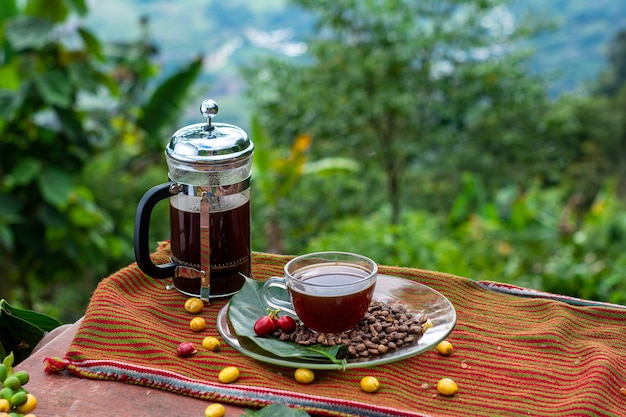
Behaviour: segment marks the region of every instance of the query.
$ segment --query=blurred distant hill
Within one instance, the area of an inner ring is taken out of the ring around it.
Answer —
[[[140,16],[148,16],[150,20],[150,37],[159,45],[164,73],[195,56],[205,56],[205,71],[180,125],[200,121],[198,106],[202,99],[209,97],[216,99],[220,105],[219,121],[233,123],[247,128],[251,111],[241,96],[242,87],[238,72],[238,65],[253,62],[254,57],[265,54],[276,54],[296,58],[306,51],[305,40],[312,30],[314,22],[313,17],[283,0],[231,0],[224,2],[217,0],[109,0],[92,2],[88,23],[100,38],[109,41],[124,41],[140,36],[138,22]],[[549,33],[543,34],[531,41],[536,52],[532,65],[533,70],[549,79],[550,93],[556,95],[581,88],[593,81],[605,64],[606,49],[616,33],[626,27],[626,0],[515,0],[503,15],[517,19],[525,13],[555,21],[559,28]]]
[[[626,29],[626,1],[620,0],[516,0],[521,9],[525,9],[538,14],[542,13],[547,17],[554,20],[558,26],[556,30],[533,39],[533,45],[536,51],[533,68],[539,73],[549,77],[551,91],[556,94],[577,89],[592,81],[605,66],[607,49],[617,32]]]

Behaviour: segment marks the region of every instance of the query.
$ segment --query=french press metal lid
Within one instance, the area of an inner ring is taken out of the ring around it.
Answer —
[[[245,131],[234,125],[223,123],[211,123],[218,111],[218,104],[213,100],[208,99],[202,102],[200,109],[201,113],[207,119],[207,123],[200,123],[186,126],[175,132],[165,150],[170,179],[175,182],[199,186],[221,186],[235,184],[249,177],[250,173],[250,159],[255,147]]]

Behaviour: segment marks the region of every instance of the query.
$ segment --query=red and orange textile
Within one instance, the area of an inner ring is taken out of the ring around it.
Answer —
[[[206,335],[217,335],[216,316],[227,300],[215,301],[201,313],[207,321],[207,330],[197,334],[189,328],[190,315],[182,308],[186,297],[174,290],[165,289],[164,282],[147,277],[134,263],[102,280],[92,297],[81,325],[62,363],[72,373],[85,378],[114,380],[153,387],[203,399],[254,408],[276,402],[303,409],[313,415],[338,416],[578,416],[626,416],[626,307],[586,302],[494,283],[487,283],[441,273],[400,267],[380,266],[381,273],[417,281],[443,293],[457,310],[457,325],[447,339],[456,347],[453,355],[445,357],[432,350],[402,361],[370,368],[351,369],[344,371],[315,371],[316,381],[308,386],[294,381],[293,369],[266,364],[243,355],[223,342],[218,353],[204,351],[188,358],[177,358],[176,347],[184,340],[199,344]],[[253,253],[253,276],[258,280],[281,274],[287,256]],[[457,382],[460,391],[451,398],[438,395],[435,385],[444,376]],[[217,377],[220,370],[230,364],[239,367],[242,376],[234,383],[222,385]],[[372,394],[359,390],[359,382],[363,376],[375,376],[381,383],[380,390]],[[163,243],[153,255],[155,262],[168,262],[169,246]]]

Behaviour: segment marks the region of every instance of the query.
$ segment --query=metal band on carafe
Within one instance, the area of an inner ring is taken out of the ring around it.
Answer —
[[[211,255],[210,238],[210,204],[209,195],[206,191],[201,194],[200,223],[200,235],[201,243],[200,248],[201,268],[203,272],[201,279],[200,297],[205,303],[209,304],[210,292],[210,259]]]
[[[250,188],[250,176],[242,181],[230,185],[210,186],[197,186],[178,183],[174,183],[179,192],[189,196],[196,196],[201,197],[205,192],[211,197],[220,197],[232,195],[240,193]]]

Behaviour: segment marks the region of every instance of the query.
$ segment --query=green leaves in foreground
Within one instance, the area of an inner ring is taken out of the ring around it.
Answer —
[[[29,310],[12,307],[3,298],[0,302],[0,357],[4,357],[7,352],[11,352],[11,361],[14,355],[16,364],[28,357],[38,342],[42,339],[46,332],[50,331],[62,324],[55,319],[46,315]]]
[[[267,314],[267,305],[263,302],[262,291],[263,283],[250,278],[246,278],[246,283],[238,293],[231,298],[229,310],[229,317],[235,333],[239,336],[247,337],[264,350],[282,358],[300,358],[304,360],[326,360],[337,364],[341,367],[345,366],[345,359],[337,359],[337,354],[346,346],[325,347],[321,345],[315,345],[306,347],[290,342],[285,342],[269,337],[259,337],[254,333],[253,326],[257,319]]]

